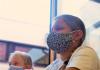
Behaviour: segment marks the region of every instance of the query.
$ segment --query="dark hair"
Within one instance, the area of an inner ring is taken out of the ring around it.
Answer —
[[[63,15],[56,17],[56,23],[60,22],[58,21],[62,19],[65,23],[69,25],[72,30],[72,31],[77,30],[82,30],[83,34],[83,36],[81,40],[80,39],[80,43],[79,47],[83,42],[84,40],[86,35],[86,31],[85,26],[82,20],[79,18],[75,16],[69,15]]]

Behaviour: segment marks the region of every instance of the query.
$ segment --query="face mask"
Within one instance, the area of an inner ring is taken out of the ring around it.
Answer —
[[[8,70],[24,70],[22,67],[11,65]]]
[[[65,33],[67,34],[60,33],[52,32],[48,35],[47,39],[47,43],[48,47],[58,53],[61,53],[65,51],[65,49],[66,49],[71,45],[72,39],[72,33]]]

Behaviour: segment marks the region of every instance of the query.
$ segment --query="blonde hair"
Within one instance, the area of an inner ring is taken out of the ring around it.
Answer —
[[[16,51],[12,53],[11,54],[8,61],[10,63],[14,56],[15,57],[21,57],[23,60],[25,65],[30,65],[32,69],[32,60],[30,56],[26,53],[24,52]]]

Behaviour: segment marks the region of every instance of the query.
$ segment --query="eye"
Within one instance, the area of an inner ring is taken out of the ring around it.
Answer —
[[[58,28],[56,28],[57,31],[65,29],[62,27]]]
[[[64,30],[66,28],[63,26],[56,26],[55,25],[54,30],[59,31],[60,30]]]

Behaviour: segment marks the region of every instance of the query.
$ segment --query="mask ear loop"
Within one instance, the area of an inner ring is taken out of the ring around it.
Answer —
[[[68,33],[73,34],[74,32],[81,31],[79,30],[75,30]],[[74,40],[71,42],[75,43],[77,41]]]
[[[75,30],[68,33],[72,33],[80,31],[79,29],[77,30]]]

